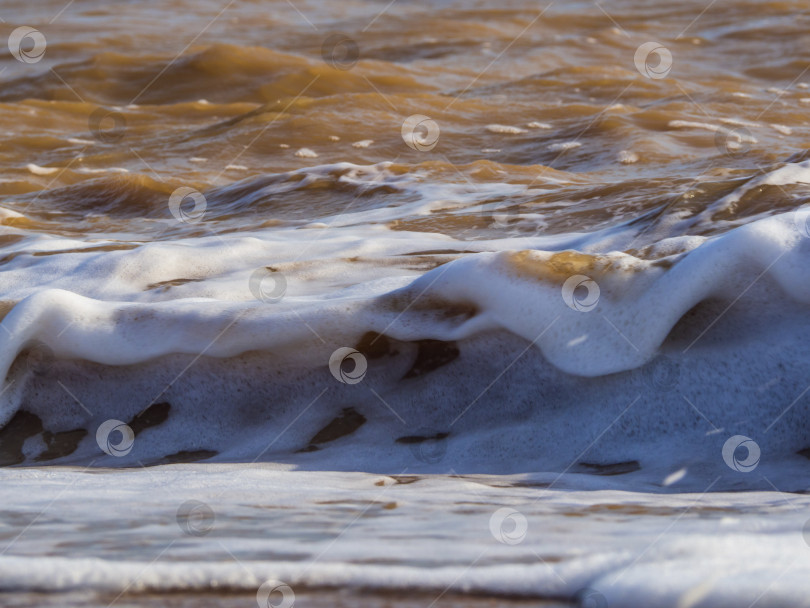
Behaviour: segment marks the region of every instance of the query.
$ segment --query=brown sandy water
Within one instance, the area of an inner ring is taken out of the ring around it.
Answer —
[[[394,175],[419,174],[426,182],[457,184],[475,193],[484,184],[531,185],[522,196],[510,199],[494,191],[484,202],[500,204],[501,222],[518,235],[539,230],[534,214],[542,214],[544,233],[594,229],[629,219],[659,223],[669,214],[692,214],[742,181],[804,150],[808,140],[808,10],[803,2],[633,2],[428,2],[188,2],[104,3],[82,0],[69,4],[49,0],[33,4],[11,1],[2,6],[5,33],[25,25],[40,30],[48,46],[23,64],[8,53],[0,57],[0,131],[0,206],[24,214],[7,221],[33,230],[80,236],[88,232],[137,232],[150,239],[171,237],[176,231],[157,231],[150,220],[168,217],[166,198],[180,185],[203,191],[239,180],[338,162],[369,164],[391,161]],[[294,181],[282,200],[270,195],[252,204],[264,223],[309,221],[339,213],[348,205],[361,209],[401,203],[396,192],[338,183],[336,171],[297,189]],[[402,217],[394,227],[476,237],[492,234],[492,218],[459,195],[463,211],[435,209],[429,216]],[[771,187],[719,218],[738,223],[748,216],[796,206],[794,189]],[[256,224],[246,219],[243,190],[222,193],[210,207],[207,222],[234,231]],[[416,137],[428,137],[430,150],[411,149],[403,142],[402,124],[412,114],[434,120],[438,133],[417,126]],[[668,72],[655,52],[635,66],[637,48],[656,40],[672,58]],[[694,232],[712,233],[729,227],[703,221]],[[318,158],[295,156],[300,149],[311,150]],[[21,42],[24,51],[36,42],[29,37]]]

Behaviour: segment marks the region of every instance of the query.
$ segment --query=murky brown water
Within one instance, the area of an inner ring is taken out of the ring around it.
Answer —
[[[15,0],[2,6],[4,35],[23,25],[38,29],[47,45],[42,56],[36,36],[21,39],[22,62],[7,52],[0,59],[1,91],[0,206],[24,214],[3,221],[32,229],[76,235],[114,231],[137,232],[154,239],[175,235],[174,230],[156,230],[149,220],[168,217],[167,198],[180,185],[205,191],[243,179],[338,162],[369,164],[393,161],[392,175],[418,174],[426,184],[457,184],[454,198],[417,217],[405,213],[392,224],[399,229],[435,231],[471,238],[511,229],[517,234],[595,229],[633,218],[649,223],[696,212],[747,178],[804,150],[808,139],[810,14],[804,2],[524,2],[293,2],[172,2],[120,3],[43,1],[32,4]],[[208,218],[231,230],[256,226],[256,211],[264,224],[312,221],[341,212],[401,204],[408,197],[390,186],[353,186],[338,179],[346,170],[336,169],[302,185],[299,177],[275,177],[287,193],[254,199],[247,222],[244,199],[257,185],[209,196]],[[757,200],[717,214],[736,223],[743,217],[795,206],[791,188],[767,187]],[[403,121],[420,114],[434,122],[416,127],[414,147],[403,142]],[[657,41],[665,50],[641,54],[637,69],[636,52],[647,41]],[[729,226],[702,221],[694,232],[711,233]],[[505,184],[517,185],[521,193],[490,187]]]

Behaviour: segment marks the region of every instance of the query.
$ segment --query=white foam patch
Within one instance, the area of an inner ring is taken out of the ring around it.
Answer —
[[[117,174],[129,173],[128,169],[120,167],[96,168],[81,167],[77,169],[77,173],[86,174],[96,174],[119,173]]]
[[[35,175],[42,176],[50,175],[57,172],[61,169],[57,167],[44,167],[31,163],[30,163],[26,165],[27,170]]]
[[[668,127],[679,129],[701,129],[715,132],[721,129],[721,126],[708,123],[693,121],[673,120],[668,123]]]
[[[660,481],[668,475],[660,467],[687,464],[692,456],[727,470],[718,453],[724,435],[708,438],[711,429],[738,428],[740,419],[760,430],[773,424],[770,462],[761,465],[771,479],[782,479],[782,461],[803,446],[801,432],[781,411],[800,391],[801,373],[772,384],[777,370],[763,364],[764,352],[778,352],[771,361],[798,360],[810,333],[805,307],[810,304],[809,243],[792,213],[758,221],[712,239],[696,237],[661,242],[657,252],[676,251],[669,267],[621,253],[590,255],[544,251],[485,252],[497,243],[466,242],[479,250],[427,272],[377,261],[409,252],[458,248],[462,244],[442,235],[417,234],[367,227],[364,232],[326,234],[304,251],[301,230],[201,239],[145,245],[130,251],[103,251],[16,258],[7,264],[8,301],[20,300],[1,322],[0,365],[4,377],[18,354],[33,343],[45,343],[58,360],[93,362],[107,371],[67,367],[57,377],[96,415],[128,420],[194,359],[195,363],[165,396],[177,413],[164,431],[144,435],[134,461],[185,449],[188,436],[208,437],[206,446],[236,459],[255,458],[268,434],[289,424],[323,391],[338,388],[326,365],[337,347],[354,346],[366,332],[380,332],[403,342],[423,340],[457,341],[463,358],[416,381],[400,381],[416,358],[416,346],[397,346],[398,356],[373,363],[368,385],[392,408],[380,408],[380,400],[362,383],[352,401],[370,421],[356,440],[375,446],[376,465],[392,471],[401,465],[408,446],[394,446],[388,425],[405,419],[410,434],[419,420],[441,432],[453,428],[452,461],[456,467],[508,472],[542,463],[549,470],[562,470],[612,422],[627,415],[658,447],[653,452],[637,443],[608,442],[592,455],[609,462],[646,458],[643,479]],[[85,412],[66,397],[58,382],[40,383],[18,365],[7,378],[1,413],[4,424],[19,407],[30,382],[39,397],[26,406],[64,431],[88,424]],[[276,449],[286,454],[296,453],[346,403],[340,393],[327,392]],[[697,324],[690,339],[667,343],[671,330],[695,305],[709,300],[736,304],[716,327]],[[663,346],[684,384],[701,389],[701,395],[686,393],[705,420],[676,391],[666,395],[648,380]],[[266,305],[249,289],[252,273],[269,265],[286,275],[287,292],[280,301]],[[740,387],[759,377],[756,391],[779,392],[764,402],[742,398],[708,370],[723,370],[732,356]],[[247,409],[267,402],[248,439],[230,408],[238,386]],[[603,247],[605,235],[593,242],[574,235],[534,238],[535,245],[560,250],[580,239],[580,248]],[[544,428],[541,436],[518,410],[524,399],[559,411],[551,420],[541,406],[530,408],[530,419]],[[365,466],[355,450],[330,457],[334,467]],[[517,358],[508,383],[486,388],[503,370],[498,362]],[[70,244],[61,239],[43,238],[27,246],[57,252]],[[97,449],[89,438],[75,455],[80,463]],[[429,423],[424,403],[444,403]],[[569,420],[577,419],[583,436],[573,442]],[[672,399],[666,424],[661,421],[661,402]],[[178,279],[192,280],[171,288],[153,286]],[[598,384],[581,383],[580,376],[602,377]],[[504,445],[505,426],[513,440]],[[270,378],[259,369],[277,370]],[[195,412],[207,412],[197,423]]]
[[[296,471],[257,466],[221,465],[215,466],[175,466],[110,474],[102,471],[6,469],[0,474],[5,490],[16,502],[5,507],[4,517],[27,521],[33,510],[47,514],[32,521],[24,542],[11,542],[0,559],[0,583],[4,590],[130,592],[240,591],[253,595],[267,579],[282,581],[300,594],[313,587],[500,594],[530,598],[582,599],[584,592],[613,606],[677,608],[700,601],[701,605],[801,605],[807,594],[803,561],[809,549],[801,534],[810,500],[798,494],[787,500],[777,492],[675,495],[606,490],[594,491],[582,476],[426,477],[401,484],[386,476]],[[187,520],[177,514],[181,505],[191,499],[204,507],[212,518]],[[157,548],[122,560],[117,552],[122,545]],[[533,487],[554,482],[566,490]],[[522,522],[518,536],[513,521]]]
[[[793,132],[792,128],[785,125],[775,124],[768,125],[774,130],[783,135],[791,135]]]
[[[520,127],[507,125],[494,124],[490,124],[485,128],[490,132],[500,134],[520,134],[525,133],[528,131]]]
[[[554,143],[548,146],[548,149],[552,151],[565,151],[577,148],[582,146],[582,143],[577,141],[571,141],[569,142],[562,142]]]
[[[3,273],[7,314],[0,329],[0,369],[5,380],[1,414],[3,424],[24,404],[50,431],[89,430],[75,451],[57,464],[86,464],[99,455],[94,429],[108,418],[129,421],[155,399],[172,404],[168,422],[137,437],[135,450],[115,464],[128,465],[182,451],[208,449],[230,461],[277,460],[308,466],[395,472],[404,470],[513,472],[539,469],[560,472],[578,462],[639,463],[631,482],[700,491],[720,472],[732,472],[720,456],[724,441],[733,434],[754,437],[764,454],[756,476],[721,481],[722,487],[761,487],[763,474],[781,486],[803,478],[790,471],[798,451],[807,447],[799,408],[783,411],[806,387],[805,345],[810,341],[808,243],[805,211],[761,219],[717,237],[655,235],[643,259],[622,252],[637,246],[637,227],[623,225],[588,233],[464,240],[441,234],[390,230],[381,222],[438,209],[472,209],[496,219],[503,185],[423,183],[419,174],[397,175],[390,165],[367,167],[337,164],[261,181],[250,196],[284,193],[292,181],[302,188],[328,174],[339,183],[355,186],[384,183],[393,192],[405,192],[406,202],[294,225],[146,243],[76,239],[35,233],[9,246]],[[333,377],[327,364],[335,349],[356,346],[367,332],[385,333],[393,343],[388,353],[369,360],[367,377],[352,390]],[[353,436],[315,451],[300,450],[350,403],[367,421]],[[449,433],[442,463],[412,462],[409,445],[395,439],[425,433]],[[269,267],[285,276],[286,290],[279,301],[262,302],[250,286],[254,272]],[[57,359],[49,373],[37,374],[20,354],[43,342]],[[456,342],[447,361],[418,351],[422,340]],[[759,178],[779,182],[801,180],[808,167],[799,163]],[[43,438],[31,438],[24,453],[34,459],[46,449]],[[241,182],[211,193],[211,200],[251,182]],[[524,185],[513,184],[514,196],[531,195]],[[267,439],[290,427],[267,452]],[[444,363],[431,371],[420,370],[425,361]],[[520,220],[544,221],[542,215],[525,213]],[[689,473],[679,480],[668,477],[681,468]],[[624,441],[631,431],[639,441]]]

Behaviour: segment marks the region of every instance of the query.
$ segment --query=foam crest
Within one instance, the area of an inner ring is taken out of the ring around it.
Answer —
[[[640,367],[651,361],[680,319],[701,302],[717,300],[730,307],[746,294],[757,302],[761,326],[774,315],[794,315],[793,309],[810,304],[810,275],[807,269],[808,244],[794,215],[782,215],[753,223],[706,241],[691,250],[648,261],[623,253],[587,254],[574,251],[512,251],[472,254],[450,261],[413,279],[412,273],[346,285],[337,290],[327,283],[317,281],[271,305],[249,298],[249,271],[233,266],[240,257],[253,269],[255,260],[245,253],[259,241],[244,239],[232,258],[216,273],[242,278],[244,294],[233,298],[233,279],[224,280],[207,295],[163,299],[149,294],[127,301],[89,297],[61,289],[39,289],[14,305],[2,321],[0,369],[5,378],[17,356],[33,345],[45,345],[59,360],[76,360],[126,369],[174,355],[229,360],[255,351],[271,354],[277,365],[306,374],[319,373],[334,348],[359,344],[363,335],[378,334],[406,345],[427,341],[474,343],[491,332],[510,332],[538,348],[551,368],[579,376],[606,376]],[[3,396],[2,421],[7,422],[19,408],[22,382]],[[717,343],[701,342],[701,332],[685,348],[724,356]],[[795,348],[795,337],[772,325],[785,349]],[[152,255],[135,259],[132,276],[154,264]],[[388,389],[407,396],[413,388],[393,383]],[[762,288],[780,294],[780,298],[763,297]],[[463,374],[469,360],[450,374]],[[228,299],[211,296],[231,293]],[[227,387],[228,375],[219,382]],[[7,377],[7,384],[21,378]],[[92,382],[83,389],[93,392]]]

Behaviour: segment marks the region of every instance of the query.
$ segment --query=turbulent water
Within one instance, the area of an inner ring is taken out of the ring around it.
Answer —
[[[810,306],[810,11],[803,1],[571,2],[251,1],[123,2],[7,0],[0,8],[0,81],[0,459],[3,507],[0,517],[0,598],[9,605],[145,605],[153,593],[175,592],[176,605],[219,605],[255,593],[261,606],[322,605],[474,605],[479,594],[515,607],[528,600],[603,606],[807,606],[809,434]]]

